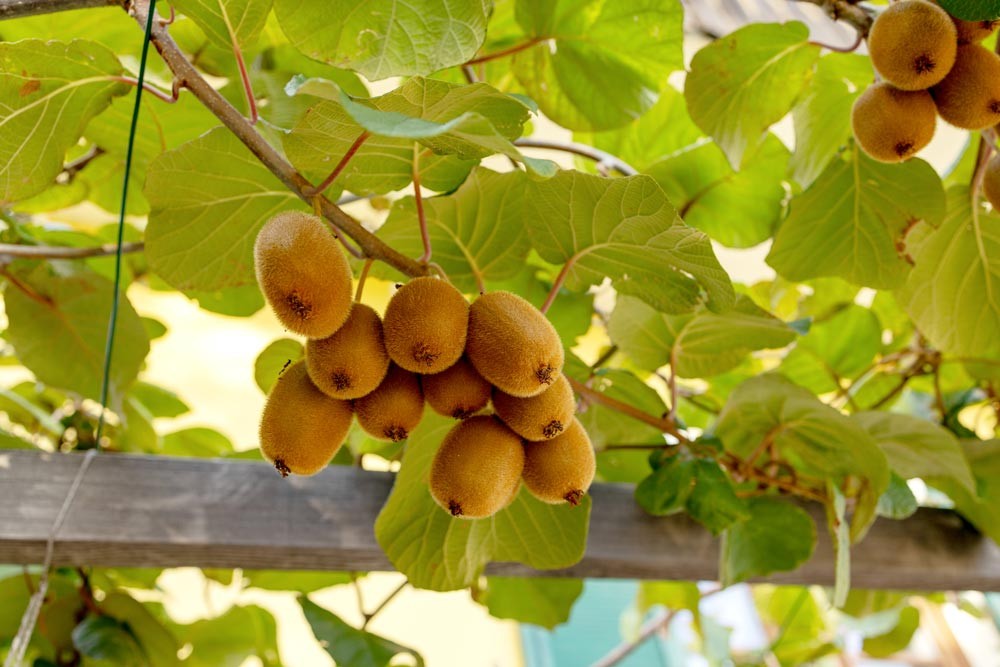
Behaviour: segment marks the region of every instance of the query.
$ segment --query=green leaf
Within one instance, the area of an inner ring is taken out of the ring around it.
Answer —
[[[729,585],[754,577],[762,577],[774,572],[794,570],[811,557],[817,539],[815,526],[810,515],[797,506],[773,497],[762,496],[747,500],[746,505],[749,518],[730,527],[723,533],[720,560],[720,577],[724,585]]]
[[[593,403],[577,416],[590,436],[593,445],[598,452],[613,443],[650,444],[665,444],[661,430],[597,403]],[[591,388],[610,397],[627,403],[649,414],[656,416],[664,414],[667,408],[657,392],[630,372],[619,369],[605,369],[595,375],[590,384]],[[647,452],[641,452],[643,476],[648,473],[648,466],[645,462]],[[564,370],[567,374],[581,382],[587,380],[586,374],[580,375]]]
[[[181,647],[181,643],[143,604],[124,592],[112,591],[106,595],[99,605],[102,612],[122,624],[138,643],[145,659],[143,663],[155,667],[172,667],[180,664],[177,654]]]
[[[125,625],[111,617],[90,615],[73,630],[72,636],[74,645],[79,653],[93,660],[103,661],[120,667],[145,667],[149,664],[145,658],[142,648],[135,637]]]
[[[221,48],[232,49],[235,44],[245,49],[254,43],[264,27],[271,9],[272,0],[170,0],[176,9],[191,19],[205,34],[212,43]]]
[[[774,226],[780,221],[786,192],[783,184],[790,151],[773,135],[768,134],[760,149],[750,156],[739,171],[733,171],[718,145],[706,139],[648,167],[645,171],[656,179],[686,224],[701,230],[723,245],[739,248],[752,247],[771,237]]]
[[[579,506],[545,504],[535,499],[523,488],[509,507],[488,519],[470,520],[453,518],[435,503],[427,488],[427,477],[432,459],[452,421],[425,413],[423,421],[407,442],[406,456],[388,500],[376,520],[375,531],[377,540],[396,569],[405,574],[414,586],[435,590],[454,590],[469,586],[481,573],[484,566],[491,560],[520,562],[536,569],[555,569],[569,567],[583,557],[590,509],[589,495]]]
[[[211,458],[224,456],[234,451],[232,443],[225,435],[213,429],[204,427],[192,427],[167,434],[163,437],[162,454],[166,455],[188,457],[204,457]]]
[[[854,414],[851,418],[861,425],[876,441],[886,455],[891,469],[904,479],[923,478],[932,484],[941,479],[947,479],[963,487],[970,492],[975,493],[976,485],[968,463],[957,440],[951,432],[937,424],[910,415],[873,411]]]
[[[750,519],[751,515],[748,511],[746,503],[736,495],[733,482],[715,460],[696,459],[693,464],[694,483],[686,503],[686,509],[692,517],[707,527],[713,534],[717,535],[734,524]]]
[[[275,12],[282,29],[292,44],[311,58],[337,66],[354,69],[373,81],[393,76],[424,75],[465,62],[475,54],[484,39],[492,2],[485,0],[340,0],[316,3],[303,3],[296,0],[275,0]]]
[[[962,440],[961,446],[976,481],[976,493],[972,494],[964,487],[947,478],[935,480],[934,485],[949,496],[953,500],[958,511],[981,531],[995,541],[1000,542],[1000,438],[988,441]]]
[[[691,117],[723,149],[734,168],[739,168],[746,158],[760,147],[768,128],[787,114],[808,83],[820,49],[808,42],[808,28],[798,21],[784,24],[751,24],[711,43],[697,52],[691,62],[690,71],[685,82],[685,95]]]
[[[634,0],[628,3],[606,3],[599,0],[548,0],[544,2],[520,1],[516,4],[516,19],[530,39],[538,42],[534,47],[515,53],[512,70],[530,96],[537,101],[543,113],[564,127],[577,130],[603,130],[621,126],[639,117],[655,103],[657,94],[671,72],[683,67],[683,9],[679,0]]]
[[[583,591],[584,583],[581,579],[550,578],[496,577],[488,577],[486,587],[478,601],[487,607],[491,615],[497,618],[514,620],[523,623],[528,623],[551,629],[569,620],[574,603]]]
[[[696,613],[698,612],[701,595],[700,591],[695,583],[691,582],[661,581],[640,581],[636,604],[638,610],[643,614],[655,605],[661,605],[670,610],[679,610],[686,609]]]
[[[856,98],[873,79],[873,71],[870,58],[855,54],[831,53],[819,59],[813,78],[801,99],[792,110],[795,132],[795,148],[789,164],[791,175],[804,188],[808,188],[824,170],[829,162],[846,146],[851,136],[851,109]]]
[[[4,139],[0,144],[0,202],[9,202],[39,194],[48,188],[62,169],[65,152],[78,141],[88,121],[107,107],[112,97],[129,91],[127,85],[112,79],[122,73],[122,67],[113,53],[97,43],[78,40],[68,43],[30,39],[14,43],[0,43],[0,134]]]
[[[564,286],[574,291],[582,291],[610,277],[619,290],[642,298],[664,312],[682,312],[690,309],[699,301],[698,286],[706,290],[708,306],[715,310],[724,310],[732,305],[735,297],[729,278],[715,257],[708,236],[684,225],[655,181],[647,176],[607,179],[574,171],[564,171],[547,181],[529,181],[526,193],[525,219],[533,221],[528,230],[534,247],[545,261],[558,266],[572,260]]]
[[[180,416],[189,412],[191,408],[173,392],[163,387],[145,382],[137,382],[133,387],[130,394],[139,401],[154,418],[171,418]]]
[[[1000,360],[1000,216],[972,210],[968,190],[963,187],[949,189],[947,218],[939,228],[930,232],[913,255],[915,267],[897,297],[923,335],[938,349],[952,354],[996,360]],[[911,196],[916,191],[907,189]]]
[[[850,590],[851,564],[850,552],[852,532],[853,527],[846,517],[846,498],[840,488],[835,484],[830,483],[828,487],[832,496],[826,507],[828,530],[832,539],[835,556],[835,577],[833,595],[833,606],[839,608],[845,604]],[[874,520],[874,511],[870,518]]]
[[[254,283],[253,246],[258,231],[269,218],[281,211],[306,208],[230,131],[220,127],[193,141],[160,156],[150,165],[144,190],[152,208],[146,232],[146,255],[154,272],[177,289],[210,291]]]
[[[305,571],[287,571],[243,570],[244,585],[249,588],[257,588],[266,590],[293,591],[305,594],[318,590],[352,582],[351,574],[344,572]]]
[[[424,213],[433,250],[433,261],[441,266],[452,283],[463,292],[475,294],[480,291],[479,285],[512,278],[523,268],[530,246],[524,215],[524,195],[527,178],[521,170],[502,174],[477,167],[455,193],[423,200]],[[423,251],[419,222],[413,197],[408,197],[395,202],[386,223],[378,232],[379,237],[402,254],[419,257]],[[400,275],[387,266],[377,265],[373,276],[394,277]]]
[[[210,291],[185,290],[183,294],[198,303],[199,307],[210,312],[236,317],[248,317],[262,309],[265,304],[264,297],[256,283]]]
[[[177,631],[192,648],[191,654],[184,662],[185,667],[239,667],[250,657],[257,656],[265,667],[279,665],[275,621],[271,614],[260,606],[232,606],[224,615],[183,626],[177,626]]]
[[[880,289],[900,286],[911,267],[897,248],[897,242],[902,243],[913,220],[922,219],[935,224],[942,219],[945,208],[940,179],[927,162],[916,159],[901,164],[891,165],[875,162],[854,145],[841,159],[835,159],[806,191],[792,199],[788,216],[777,232],[766,261],[783,277],[796,281],[823,276],[839,276],[854,283]]]
[[[909,605],[900,610],[898,623],[890,632],[874,637],[866,637],[863,641],[863,649],[866,654],[876,658],[887,658],[905,649],[911,642],[920,622],[920,614],[916,607]]]
[[[873,312],[860,306],[850,304],[822,322],[813,325],[807,335],[799,339],[792,351],[782,360],[779,371],[792,381],[816,393],[825,393],[840,390],[839,379],[853,378],[867,368],[881,349],[882,327]]]
[[[759,308],[747,297],[740,295],[731,311],[716,313],[703,309],[688,315],[668,315],[658,312],[641,300],[624,295],[619,297],[608,324],[608,333],[612,341],[639,366],[648,370],[654,370],[675,361],[677,374],[682,377],[701,378],[712,376],[735,368],[753,350],[784,347],[795,339],[796,333],[784,323]]]
[[[354,628],[332,613],[304,597],[299,600],[305,616],[322,648],[340,665],[355,667],[387,667],[396,655],[407,654],[413,658],[418,666],[425,665],[422,657],[413,650],[368,632]]]
[[[940,0],[939,3],[949,14],[963,20],[976,21],[994,19],[1000,17],[1000,0]]]
[[[41,382],[75,392],[95,400],[100,398],[107,330],[114,290],[112,282],[93,274],[83,273],[67,276],[51,276],[43,264],[26,279],[40,299],[32,298],[8,284],[4,297],[9,326],[4,336],[16,348],[18,358]],[[126,296],[122,293],[116,329],[115,349],[109,374],[111,405],[118,405],[129,386],[134,381],[149,350],[149,342],[142,322]]]
[[[876,515],[895,520],[905,519],[915,513],[918,508],[918,502],[909,487],[905,479],[897,474],[892,473],[888,487],[879,498],[876,508]]]
[[[639,483],[635,490],[635,501],[647,512],[655,516],[665,516],[679,512],[684,509],[696,483],[695,472],[695,462],[689,459],[681,460],[681,454],[676,454]]]
[[[304,357],[304,347],[297,339],[283,338],[272,342],[257,356],[254,366],[254,376],[257,385],[264,394],[268,394],[284,369]]]

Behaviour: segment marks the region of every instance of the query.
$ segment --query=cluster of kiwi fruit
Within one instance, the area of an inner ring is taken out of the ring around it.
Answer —
[[[331,231],[319,217],[299,212],[282,212],[267,222],[258,235],[254,248],[256,275],[263,294],[284,327],[307,338],[305,359],[286,367],[269,393],[260,424],[261,453],[282,474],[313,475],[328,464],[345,440],[354,417],[371,438],[396,442],[406,439],[422,419],[425,402],[437,413],[459,420],[443,439],[429,471],[429,490],[437,503],[456,517],[483,519],[503,509],[514,499],[522,481],[534,496],[545,502],[577,504],[588,489],[595,473],[595,457],[589,437],[576,417],[573,390],[563,373],[564,351],[557,331],[541,312],[517,294],[501,291],[482,294],[471,304],[449,281],[423,276],[398,287],[381,318],[373,308],[352,299],[350,266]]]
[[[860,147],[874,159],[889,163],[905,161],[928,144],[934,136],[937,115],[955,127],[970,130],[982,130],[1000,123],[1000,56],[979,43],[995,31],[1000,21],[966,21],[952,17],[932,0],[904,0],[892,4],[875,19],[868,36],[868,48],[872,63],[881,80],[868,87],[855,102],[852,113],[854,135]]]

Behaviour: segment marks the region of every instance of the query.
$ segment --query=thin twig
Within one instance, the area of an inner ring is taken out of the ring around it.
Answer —
[[[404,579],[404,581],[395,589],[369,614],[365,614],[365,618],[361,626],[360,630],[364,631],[372,620],[401,592],[409,585],[408,579]]]
[[[172,104],[178,101],[179,95],[179,86],[175,85],[173,87],[172,93],[170,94],[160,90],[149,83],[144,81],[142,86],[145,91],[164,102],[168,104]],[[134,86],[138,86],[138,80],[134,78],[125,76],[110,76],[110,80],[128,84]]]
[[[640,173],[635,168],[619,158],[611,154],[593,147],[573,142],[561,142],[530,138],[521,138],[514,141],[517,147],[544,149],[565,152],[587,158],[617,171],[625,176],[631,176]]]
[[[592,402],[601,404],[653,427],[676,438],[681,442],[688,442],[687,438],[679,430],[675,422],[667,417],[655,417],[629,404],[611,397],[567,376],[568,381],[574,390]]]
[[[349,162],[357,152],[361,146],[370,136],[369,132],[363,131],[351,145],[331,172],[320,184],[311,190],[311,195],[316,195],[325,191],[336,179],[342,172]]]
[[[114,255],[116,251],[116,244],[106,244],[90,247],[48,246],[0,243],[0,258],[64,259],[74,259]],[[122,253],[132,253],[144,251],[144,242],[130,242],[122,244]]]
[[[415,205],[423,247],[423,253],[418,261],[424,264],[430,261],[432,254],[432,248],[423,205],[423,198],[421,193],[419,159],[420,157],[420,144],[414,142],[413,158],[411,172]]]
[[[864,40],[864,35],[859,31],[854,42],[850,45],[844,47],[836,46],[817,41],[809,41],[809,45],[817,46],[834,52],[843,53],[851,53],[857,50]]]
[[[644,624],[635,640],[622,643],[592,665],[592,667],[611,667],[617,665],[651,637],[659,632],[667,630],[674,616],[676,610],[664,610]]]
[[[855,0],[797,0],[820,6],[831,19],[847,23],[853,27],[863,36],[867,36],[874,19],[862,8],[853,4]]]
[[[362,592],[360,587],[358,573],[352,573],[350,575],[352,584],[355,591],[357,605],[360,615],[364,618],[368,617],[365,610]]]
[[[88,165],[92,161],[107,152],[101,147],[94,145],[83,155],[76,159],[65,164],[62,169],[61,176],[65,177],[67,182],[72,181],[76,174]]]
[[[475,65],[502,58],[530,48],[546,40],[546,38],[540,37],[534,37],[527,41],[504,49],[469,60],[465,65]]]
[[[369,258],[365,260],[361,273],[359,276],[355,296],[355,302],[361,303],[361,301],[364,288],[371,266],[375,260]]]
[[[253,90],[252,85],[243,54],[235,34],[231,33],[231,38],[234,56],[239,70],[242,85],[248,105],[249,117],[248,119],[251,125],[256,125],[259,118],[257,105]]]
[[[618,346],[613,344],[606,349],[590,367],[591,375],[604,366],[619,350]]]
[[[579,257],[579,253],[569,258],[563,266],[559,273],[556,277],[547,296],[545,301],[539,310],[544,314],[548,312],[564,283],[571,269]]]
[[[0,4],[0,20],[18,18],[79,9],[84,9],[114,6],[119,6],[123,4],[122,0],[6,0]]]

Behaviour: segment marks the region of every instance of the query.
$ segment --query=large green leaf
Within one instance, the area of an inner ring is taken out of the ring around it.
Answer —
[[[948,11],[949,14],[961,19],[971,21],[976,21],[994,19],[1000,17],[1000,0],[940,0],[939,4]]]
[[[962,186],[949,190],[947,217],[943,224],[924,238],[914,253],[915,267],[897,297],[921,332],[936,348],[955,355],[1000,360],[1000,216],[971,208],[968,190]]]
[[[466,293],[478,293],[480,280],[485,283],[513,278],[522,268],[530,248],[524,215],[524,195],[527,178],[522,171],[514,171],[502,174],[477,167],[456,192],[449,195],[424,199],[423,208],[433,250],[432,260],[441,266],[453,284]],[[419,256],[424,252],[414,198],[408,197],[395,202],[385,225],[378,232],[378,236],[395,249],[409,256]],[[374,276],[398,276],[390,267],[378,264]]]
[[[358,71],[371,81],[399,75],[425,75],[444,68],[460,64],[471,58],[483,42],[492,3],[487,0],[331,0],[324,2],[301,2],[297,0],[275,0],[275,12],[283,30],[293,45],[314,59]]]
[[[995,541],[1000,542],[1000,438],[988,441],[970,440],[961,440],[961,446],[976,482],[976,494],[971,493],[963,486],[947,478],[941,478],[934,481],[935,486],[945,492],[955,503],[957,510],[980,530]]]
[[[177,627],[176,633],[192,646],[192,651],[183,664],[192,667],[238,667],[251,657],[258,657],[263,667],[275,667],[280,664],[277,646],[277,636],[275,620],[271,614],[261,607],[236,605],[220,616]]]
[[[523,623],[529,623],[551,629],[568,620],[574,604],[583,591],[584,583],[581,579],[550,578],[488,577],[486,589],[480,594],[478,601],[486,606],[492,616],[504,619],[510,619]]]
[[[150,166],[146,182],[145,193],[152,207],[146,234],[146,251],[152,270],[177,289],[210,291],[254,283],[253,246],[258,231],[269,218],[281,211],[306,208],[228,129],[220,127],[197,139],[158,157]]]
[[[601,130],[622,126],[637,118],[653,105],[670,72],[682,68],[683,10],[679,0],[635,0],[625,3],[608,3],[601,0],[522,0],[516,3],[517,21],[536,45],[515,55],[513,62],[514,73],[545,114],[564,127],[579,130]]]
[[[686,502],[686,509],[689,514],[716,535],[733,525],[752,518],[744,501],[736,495],[733,482],[714,459],[694,459],[692,469],[694,482]]]
[[[400,645],[376,635],[353,627],[329,611],[317,605],[307,598],[301,597],[300,604],[306,618],[321,647],[340,665],[355,667],[387,667],[396,656],[403,654],[410,656],[419,667],[424,664],[422,657],[412,649]]]
[[[303,345],[297,339],[283,338],[272,342],[257,356],[254,366],[254,375],[256,383],[263,393],[268,394],[283,370],[293,363],[301,359],[304,355]]]
[[[731,306],[735,297],[729,278],[717,260],[707,236],[685,225],[654,180],[644,175],[615,179],[608,179],[572,171],[565,171],[546,181],[530,181],[527,188],[525,212],[533,245],[542,258],[553,264],[572,263],[566,275],[565,287],[579,292],[610,277],[620,291],[639,296],[664,312],[681,312],[692,309],[699,300],[699,286],[706,291],[708,305],[715,310],[724,310]]]
[[[264,27],[271,9],[272,0],[170,0],[176,9],[191,19],[205,34],[211,42],[217,46],[229,49],[233,48],[234,43],[244,48],[252,45]]]
[[[815,74],[804,95],[792,111],[795,129],[795,148],[789,164],[791,175],[804,188],[809,187],[823,171],[829,162],[848,142],[851,132],[851,109],[854,101],[874,76],[870,58],[855,54],[831,53],[821,58],[817,64]]]
[[[702,378],[718,374],[734,368],[753,350],[784,347],[795,339],[795,331],[757,306],[746,296],[739,296],[732,310],[716,313],[703,309],[693,314],[669,315],[657,311],[639,299],[623,295],[618,300],[608,323],[608,333],[614,343],[640,367],[651,371],[675,361],[675,371],[680,377]]]
[[[841,159],[835,159],[806,191],[791,200],[789,216],[779,228],[767,261],[783,277],[797,281],[823,276],[838,276],[858,284],[881,289],[896,287],[906,278],[910,266],[900,249],[914,220],[924,220],[936,224],[942,219],[945,209],[943,192],[939,177],[927,163],[917,159],[895,165],[879,163],[866,155],[854,144]]]
[[[735,169],[762,144],[768,128],[788,113],[810,79],[814,63],[819,56],[820,48],[808,42],[809,29],[799,21],[783,24],[753,24],[740,29],[700,49],[691,61],[691,70],[685,82],[685,95],[691,117],[722,149]]]
[[[683,511],[695,485],[695,461],[676,454],[663,463],[635,487],[635,501],[647,512],[655,516],[666,516]]]
[[[130,88],[113,78],[122,74],[122,67],[111,51],[96,43],[81,40],[65,43],[31,39],[13,43],[0,43],[0,204],[36,195],[49,188],[61,170],[66,151],[78,141],[88,121],[107,107],[113,96],[124,94]]]
[[[72,631],[73,645],[81,655],[102,664],[108,664],[124,667],[146,667],[148,664],[142,648],[135,637],[124,624],[109,616],[90,615]]]
[[[556,569],[571,566],[583,556],[590,510],[590,501],[588,496],[578,506],[546,504],[535,499],[523,488],[510,506],[490,518],[475,520],[453,518],[436,504],[429,492],[427,480],[432,459],[452,421],[427,413],[421,424],[408,440],[406,455],[390,496],[375,523],[375,535],[391,563],[417,587],[435,590],[453,590],[469,586],[482,572],[484,566],[491,560],[520,562],[537,569]]]
[[[100,604],[101,611],[125,626],[129,632],[138,642],[149,667],[172,667],[180,664],[177,654],[181,647],[180,643],[170,630],[154,616],[146,606],[122,591],[112,591],[106,595]]]
[[[740,171],[733,171],[718,145],[708,141],[700,142],[648,167],[645,171],[655,178],[686,223],[704,232],[723,245],[741,248],[756,245],[771,237],[773,229],[780,219],[786,192],[783,184],[790,151],[774,135],[768,134],[761,148],[746,159]]]
[[[776,572],[793,570],[811,557],[817,538],[815,525],[809,514],[802,509],[788,502],[769,496],[748,499],[746,504],[749,516],[747,520],[734,524],[723,533],[720,561],[720,579],[726,585]]]
[[[266,590],[287,591],[294,591],[302,593],[307,593],[326,588],[346,584],[352,582],[352,575],[346,572],[269,570],[243,570],[244,586],[250,588],[258,588]]]
[[[904,650],[909,646],[920,623],[920,615],[918,609],[910,604],[899,610],[896,624],[891,630],[881,635],[866,637],[863,642],[863,648],[865,653],[875,658],[888,658],[897,653]]]
[[[111,282],[94,274],[80,273],[67,276],[49,275],[46,266],[41,266],[29,275],[28,280],[37,297],[32,297],[8,283],[4,297],[9,326],[4,335],[17,351],[18,358],[42,383],[76,392],[86,398],[100,399],[107,331],[115,287]],[[142,322],[125,295],[121,294],[117,323],[114,352],[109,376],[111,405],[119,405],[124,393],[135,379],[149,350],[149,342]]]

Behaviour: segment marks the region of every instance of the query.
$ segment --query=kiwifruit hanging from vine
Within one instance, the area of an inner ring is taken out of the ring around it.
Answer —
[[[934,101],[927,91],[903,91],[883,82],[871,85],[858,97],[853,106],[851,119],[855,138],[859,146],[869,155],[878,161],[891,163],[904,161],[929,144],[934,134],[936,122],[936,110]]]
[[[566,377],[560,373],[554,383],[542,393],[532,397],[520,398],[512,396],[498,389],[493,393],[493,405],[498,417],[517,434],[530,441],[539,441],[551,439],[563,432],[570,424],[573,419],[576,408],[572,389]]]
[[[905,90],[920,90],[929,88],[944,79],[955,62],[958,36],[955,25],[949,15],[940,7],[922,0],[905,0],[891,5],[876,18],[871,27],[868,37],[868,50],[874,67],[885,80],[897,88]]]
[[[957,28],[958,42],[961,45],[981,42],[995,32],[1000,22],[996,19],[992,19],[977,21],[968,21],[956,18],[952,18]]]
[[[1000,154],[996,154],[990,159],[985,167],[982,185],[983,192],[995,211],[1000,211]]]
[[[465,419],[486,407],[490,400],[492,387],[487,381],[480,376],[464,356],[445,371],[436,374],[422,376],[421,381],[424,397],[427,403],[439,414],[457,419]]]
[[[528,301],[510,292],[498,291],[481,295],[473,303],[470,309],[466,355],[480,375],[500,390],[515,397],[529,397],[542,393],[557,379],[562,370],[564,359],[563,347],[556,330],[544,315]]]
[[[423,374],[431,374],[444,371],[460,358],[465,347],[469,308],[468,302],[458,290],[446,281],[431,277],[420,277],[412,280],[398,289],[389,301],[383,322],[386,348],[391,359],[404,369]]]
[[[406,439],[422,419],[424,403],[418,377],[412,373],[391,363],[389,369],[384,379],[374,391],[354,401],[354,408],[359,424],[365,432],[376,439],[397,442]]]
[[[978,44],[972,44],[959,47],[955,64],[947,76],[931,90],[938,114],[947,122],[962,129],[979,130],[996,125],[1000,120],[1000,56]]]
[[[430,492],[437,503],[455,517],[474,519],[491,516],[511,503],[518,491],[525,458],[520,438],[493,416],[474,416],[459,423],[449,431],[433,459],[429,479]]]
[[[390,361],[384,346],[381,320],[375,309],[360,303],[355,303],[345,323],[332,335],[322,339],[311,339],[306,343],[305,356],[308,372],[314,384],[325,393],[333,397],[343,399],[355,399],[367,395],[377,388],[387,373]]]
[[[352,411],[350,402],[329,397],[315,387],[309,378],[304,361],[297,361],[281,374],[268,395],[262,416],[259,430],[261,453],[283,477],[291,473],[302,475],[312,475],[324,468],[335,455],[346,438],[351,424]]]
[[[258,283],[265,297],[283,326],[292,332],[312,338],[324,338],[334,333],[347,320],[352,304],[352,275],[347,260],[328,226],[318,217],[298,211],[287,211],[272,217],[263,227],[257,236],[254,248],[255,270]]]
[[[596,470],[595,456],[589,436],[575,417],[566,430],[551,440],[540,442],[528,442],[524,443],[525,463],[522,476],[526,487],[538,499],[551,504],[567,502],[573,505],[578,504],[589,488]]]

